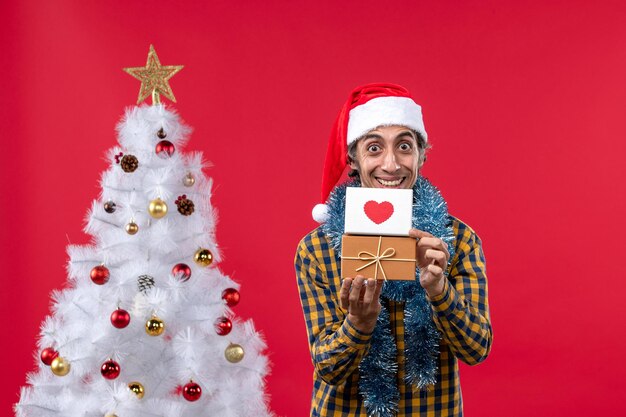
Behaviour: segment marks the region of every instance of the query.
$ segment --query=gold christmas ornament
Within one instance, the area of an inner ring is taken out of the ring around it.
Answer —
[[[183,183],[186,187],[190,187],[194,185],[195,183],[195,179],[191,173],[188,173],[183,179]]]
[[[50,367],[53,373],[58,376],[66,376],[70,371],[71,366],[69,362],[65,359],[59,356],[57,356],[52,362]]]
[[[137,398],[141,399],[144,397],[145,391],[143,386],[141,383],[134,381],[136,382],[130,382],[128,385],[129,389],[137,396]]]
[[[137,224],[132,221],[127,224],[126,224],[125,228],[126,232],[130,235],[134,235],[138,232],[139,228]]]
[[[231,343],[225,350],[225,358],[231,363],[237,363],[241,361],[244,357],[244,351],[242,346],[238,344]]]
[[[137,103],[138,104],[145,100],[148,96],[152,95],[152,105],[160,104],[160,96],[161,94],[173,102],[177,102],[169,84],[168,80],[183,68],[183,65],[167,66],[162,66],[157,55],[153,45],[150,45],[150,49],[145,67],[136,67],[124,68],[123,70],[135,78],[141,81],[141,86]]]
[[[168,209],[167,205],[164,201],[159,198],[151,201],[148,210],[150,215],[154,218],[159,219],[163,217],[167,214]]]
[[[106,417],[119,417],[115,414],[108,414],[106,415],[104,416]]]
[[[201,266],[206,267],[210,266],[213,261],[213,256],[211,252],[207,249],[199,248],[196,252],[194,256],[194,260],[197,264]]]
[[[145,329],[147,334],[151,336],[159,336],[164,332],[165,328],[165,324],[162,320],[155,316],[154,316],[146,322]]]

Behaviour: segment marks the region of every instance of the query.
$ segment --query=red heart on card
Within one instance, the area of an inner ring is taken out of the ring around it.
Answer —
[[[380,224],[384,222],[390,218],[394,212],[393,204],[387,201],[384,201],[380,203],[372,200],[366,202],[364,206],[364,211],[367,217],[375,223]]]

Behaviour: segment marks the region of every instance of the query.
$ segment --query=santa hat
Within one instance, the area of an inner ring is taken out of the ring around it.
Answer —
[[[350,144],[364,135],[369,131],[380,126],[402,125],[414,130],[419,133],[427,140],[427,135],[423,122],[421,108],[412,98],[408,90],[399,85],[384,83],[373,83],[358,87],[353,90],[340,112],[331,131],[325,161],[322,181],[321,198],[322,203],[315,206],[312,213],[315,220],[321,224],[327,220],[327,208],[324,203],[339,180],[347,164],[347,149]]]

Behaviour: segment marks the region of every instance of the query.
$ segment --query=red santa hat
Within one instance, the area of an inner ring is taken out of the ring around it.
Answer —
[[[414,130],[419,133],[427,140],[427,136],[422,117],[421,107],[413,99],[408,90],[401,86],[387,83],[373,83],[355,88],[340,111],[331,131],[325,161],[322,181],[321,198],[322,203],[315,206],[313,210],[313,217],[319,224],[327,220],[327,208],[325,203],[330,193],[340,179],[347,164],[347,153],[348,145],[365,135],[369,131],[381,126],[402,125]]]

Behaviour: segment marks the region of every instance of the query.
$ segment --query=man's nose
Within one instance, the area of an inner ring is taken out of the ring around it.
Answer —
[[[395,153],[389,149],[384,156],[383,165],[382,164],[382,169],[386,172],[392,173],[397,171],[401,168],[397,162]]]

